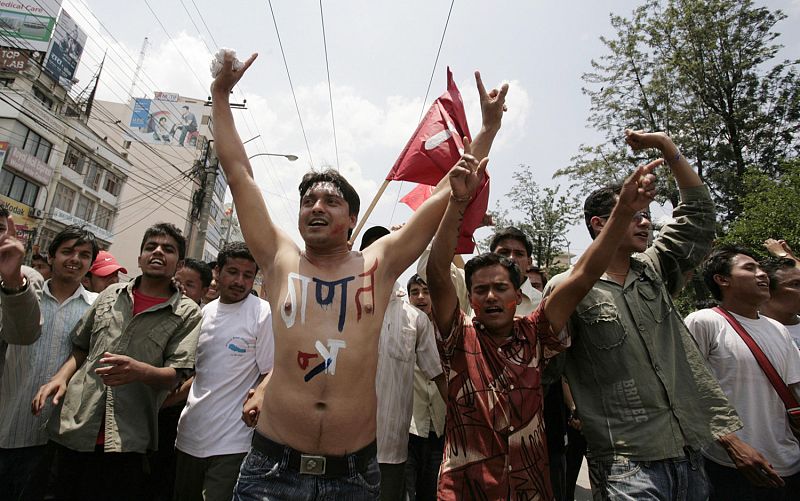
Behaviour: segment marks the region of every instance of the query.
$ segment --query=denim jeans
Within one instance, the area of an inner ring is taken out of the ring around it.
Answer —
[[[430,432],[427,439],[413,434],[409,434],[408,457],[406,463],[405,482],[407,501],[436,501],[439,470],[442,462],[444,442],[444,436],[438,438],[434,432]]]
[[[349,457],[349,475],[341,477],[328,477],[321,475],[302,474],[288,467],[288,452],[276,461],[252,447],[242,464],[233,497],[233,501],[262,501],[285,500],[297,501],[326,500],[349,501],[378,500],[380,491],[380,472],[376,456],[370,460],[366,471],[360,472],[356,469],[355,458]]]
[[[698,451],[688,451],[684,457],[653,461],[633,461],[621,456],[610,458],[588,458],[590,479],[594,501],[618,500],[631,501],[651,500],[668,501],[706,501],[709,495],[709,486],[704,467],[704,460]]]

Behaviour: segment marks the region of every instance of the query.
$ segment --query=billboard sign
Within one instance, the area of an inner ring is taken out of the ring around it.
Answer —
[[[47,49],[56,24],[56,20],[61,4],[61,0],[1,0],[0,5],[0,36],[3,40],[3,45],[21,49],[43,52]]]
[[[10,72],[20,72],[28,68],[29,52],[24,50],[7,48],[2,48],[0,51],[0,70]]]
[[[31,155],[16,146],[11,146],[5,158],[5,166],[13,169],[28,177],[34,181],[46,186],[50,181],[55,169],[38,158]]]
[[[200,136],[199,127],[204,122],[203,117],[211,114],[211,109],[203,103],[140,98],[133,101],[131,118],[129,122],[129,133],[138,141],[153,145],[182,146],[195,148]]]
[[[72,80],[74,76],[87,40],[86,34],[69,15],[66,11],[62,10],[48,53],[44,66],[45,72],[58,82],[61,87],[70,90],[73,84]]]

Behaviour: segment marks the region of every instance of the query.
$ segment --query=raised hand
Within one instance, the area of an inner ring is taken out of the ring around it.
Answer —
[[[624,182],[619,194],[618,205],[625,207],[635,212],[643,210],[649,207],[655,196],[656,192],[655,176],[653,170],[664,163],[664,159],[658,159],[643,166],[639,166]]]
[[[451,196],[457,202],[467,202],[471,199],[481,180],[488,162],[488,157],[479,162],[471,153],[471,144],[468,138],[464,136],[464,153],[461,158],[450,171],[448,175],[451,189]]]
[[[483,127],[495,128],[499,128],[502,120],[503,114],[507,109],[505,100],[509,87],[507,83],[502,84],[500,89],[493,89],[487,92],[481,78],[480,71],[475,71],[475,77],[479,95],[483,122]]]
[[[663,151],[665,145],[672,141],[664,132],[659,132],[649,133],[641,130],[637,131],[626,129],[625,132],[625,142],[635,151],[650,148],[656,148]]]
[[[0,233],[0,275],[7,286],[12,287],[20,286],[22,282],[21,266],[25,255],[25,249],[23,245],[16,237],[16,229],[12,217],[8,215],[6,230],[5,232]]]
[[[234,61],[235,57],[231,51],[225,51],[222,68],[215,78],[211,85],[211,89],[212,95],[216,93],[229,94],[253,62],[257,58],[258,54],[254,53],[245,61],[240,69],[234,69]]]

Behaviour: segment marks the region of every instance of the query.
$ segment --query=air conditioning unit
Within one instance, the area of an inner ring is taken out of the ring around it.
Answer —
[[[29,217],[31,217],[37,219],[43,219],[46,212],[42,209],[35,208],[31,208],[29,211]]]

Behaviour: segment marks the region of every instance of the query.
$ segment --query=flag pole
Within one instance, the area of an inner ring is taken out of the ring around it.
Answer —
[[[387,178],[383,183],[378,191],[367,209],[354,230],[350,239],[348,243],[351,247],[364,225],[368,219],[371,213],[390,182]]]

